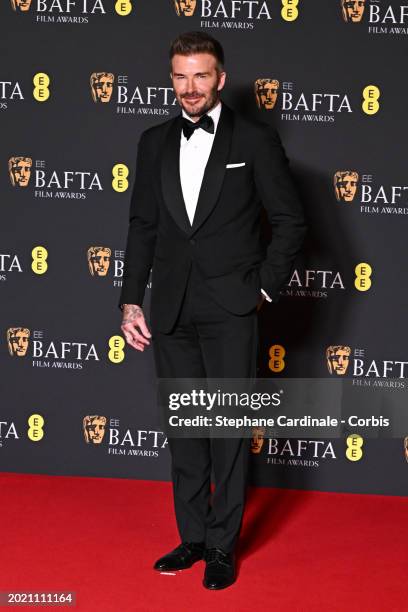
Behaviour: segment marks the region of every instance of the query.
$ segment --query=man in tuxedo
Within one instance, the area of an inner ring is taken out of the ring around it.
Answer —
[[[238,115],[219,99],[226,79],[223,50],[219,42],[204,32],[190,32],[181,35],[171,44],[170,55],[172,84],[182,111],[178,116],[144,131],[139,141],[135,182],[130,205],[130,218],[120,306],[123,310],[122,330],[129,345],[142,352],[152,343],[158,378],[228,378],[253,379],[256,373],[257,343],[257,313],[264,299],[274,302],[291,273],[294,259],[302,244],[305,228],[302,206],[288,167],[288,161],[276,130]],[[181,544],[155,562],[154,568],[160,571],[184,569],[203,558],[206,562],[203,584],[208,589],[223,589],[235,581],[235,550],[243,516],[246,481],[251,438],[199,438],[179,439],[169,437],[175,510]],[[260,244],[260,227],[262,206],[266,210],[272,229],[272,238],[265,254]],[[149,331],[142,308],[145,290],[152,267],[152,283],[150,323],[153,335]],[[216,489],[211,497],[210,482],[213,468]]]

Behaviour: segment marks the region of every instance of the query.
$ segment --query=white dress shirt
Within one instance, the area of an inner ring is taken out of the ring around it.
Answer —
[[[221,102],[217,102],[219,103],[206,114],[213,119],[214,125],[214,133],[212,134],[200,128],[196,129],[188,140],[184,135],[181,131],[179,167],[181,186],[186,209],[191,224],[192,226],[193,222],[203,178],[205,170],[211,151],[219,120],[221,111]],[[187,113],[182,108],[182,116],[191,121]],[[272,301],[263,289],[260,290],[268,301]]]
[[[192,225],[205,169],[212,147],[219,120],[221,109],[221,101],[216,106],[207,113],[214,121],[214,133],[212,134],[200,128],[196,129],[188,140],[181,132],[180,151],[180,177],[183,196],[190,222]],[[182,114],[186,119],[191,120],[183,109]]]

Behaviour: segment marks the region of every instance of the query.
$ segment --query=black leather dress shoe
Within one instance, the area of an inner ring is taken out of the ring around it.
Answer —
[[[235,582],[236,577],[235,560],[234,552],[228,553],[217,547],[207,549],[205,554],[206,566],[203,583],[205,588],[214,590],[226,588]]]
[[[205,551],[205,543],[189,543],[183,542],[172,551],[157,560],[154,565],[154,569],[158,571],[169,571],[186,569],[192,566],[196,562],[203,559]]]

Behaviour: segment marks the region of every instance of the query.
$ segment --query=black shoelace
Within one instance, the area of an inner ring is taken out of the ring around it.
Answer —
[[[215,562],[224,563],[228,564],[226,562],[228,558],[228,554],[221,550],[222,549],[215,548],[211,548],[207,550],[205,559],[207,563],[207,564]]]

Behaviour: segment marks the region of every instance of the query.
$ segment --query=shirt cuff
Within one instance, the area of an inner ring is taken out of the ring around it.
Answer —
[[[262,289],[261,290],[261,291],[265,298],[268,302],[272,302],[272,300],[268,294]]]

